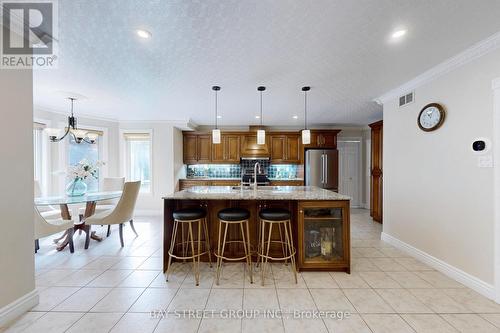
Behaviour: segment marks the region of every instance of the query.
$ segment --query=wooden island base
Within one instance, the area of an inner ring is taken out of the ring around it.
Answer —
[[[298,271],[342,271],[350,273],[350,223],[349,200],[266,200],[254,199],[236,200],[203,198],[199,199],[186,198],[179,199],[167,197],[164,200],[164,261],[163,270],[166,271],[168,266],[168,254],[173,228],[173,211],[178,209],[200,207],[205,208],[208,213],[207,220],[211,247],[212,251],[217,248],[218,226],[217,214],[219,210],[230,207],[240,207],[249,210],[251,214],[249,222],[251,247],[254,263],[257,258],[256,254],[259,222],[258,211],[263,208],[287,208],[292,214],[292,226],[293,242],[297,250],[296,259]],[[226,245],[226,255],[233,257],[240,257],[244,255],[243,245],[239,243],[231,243]],[[239,240],[241,236],[239,226],[229,226],[227,240]],[[271,256],[282,256],[281,244],[272,244],[271,249]],[[280,239],[278,228],[273,228],[273,239]],[[203,255],[201,261],[208,261],[208,255]],[[178,243],[182,232],[178,232]],[[189,189],[178,193],[182,193],[193,189]],[[195,232],[194,239],[198,238]],[[218,187],[206,187],[212,189]]]

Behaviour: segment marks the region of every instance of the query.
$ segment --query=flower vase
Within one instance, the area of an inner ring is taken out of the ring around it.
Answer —
[[[72,196],[70,197],[86,195],[87,190],[87,186],[83,180],[79,178],[76,178],[68,184],[66,188],[66,192],[67,196]]]

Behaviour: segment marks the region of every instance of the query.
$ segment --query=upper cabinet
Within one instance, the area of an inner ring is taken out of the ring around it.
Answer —
[[[197,140],[197,144],[198,162],[201,163],[209,163],[211,162],[212,154],[212,139],[211,135],[199,135]]]
[[[282,163],[295,164],[300,163],[301,152],[300,145],[300,138],[299,134],[270,134],[270,158],[272,163]]]
[[[230,164],[238,164],[241,157],[256,158],[269,158],[271,163],[280,164],[300,164],[303,162],[304,148],[316,148],[335,149],[337,144],[337,135],[340,130],[311,130],[311,144],[307,145],[302,145],[300,132],[266,132],[266,144],[262,145],[257,145],[257,139],[256,132],[252,131],[246,132],[223,132],[221,136],[221,144],[213,144],[211,134],[207,133],[184,132],[184,145],[183,147],[185,164],[205,164],[209,163]]]
[[[212,158],[211,162],[216,163],[240,163],[240,136],[232,134],[221,134],[221,144],[212,144]]]
[[[311,130],[311,143],[303,147],[306,148],[315,148],[336,149],[337,147],[337,136],[340,130]]]
[[[196,164],[197,162],[197,135],[192,135],[184,134],[183,139],[183,159],[185,164]]]
[[[268,158],[270,154],[269,149],[269,137],[270,136],[266,135],[266,144],[261,145],[257,144],[257,138],[256,133],[249,132],[241,135],[241,157],[263,157]]]
[[[212,156],[212,148],[211,135],[207,134],[203,135],[189,134],[184,134],[183,141],[183,146],[184,164],[197,164],[210,163]]]

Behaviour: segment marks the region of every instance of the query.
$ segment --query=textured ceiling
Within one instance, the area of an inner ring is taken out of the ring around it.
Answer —
[[[365,124],[381,118],[381,107],[373,103],[373,99],[500,30],[500,0],[472,0],[254,0],[152,1],[111,0],[103,1],[59,1],[59,69],[35,71],[35,105],[64,112],[68,106],[58,91],[71,91],[89,97],[76,105],[76,112],[121,120],[191,120],[198,124],[213,125],[214,115],[212,85],[217,84],[222,87],[219,100],[220,124],[225,125],[245,125],[258,123],[254,116],[259,112],[258,84],[268,88],[264,94],[264,123],[268,125],[297,126],[303,123],[303,98],[299,87],[310,84],[309,103],[309,121],[314,124]],[[401,25],[409,31],[400,43],[388,43],[388,35]],[[152,32],[152,40],[140,40],[133,31],[142,27]]]

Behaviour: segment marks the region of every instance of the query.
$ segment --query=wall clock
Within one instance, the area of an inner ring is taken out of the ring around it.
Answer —
[[[443,106],[437,103],[432,103],[427,105],[423,108],[419,114],[417,121],[419,128],[424,131],[428,132],[433,131],[441,127],[445,119],[446,112]]]

